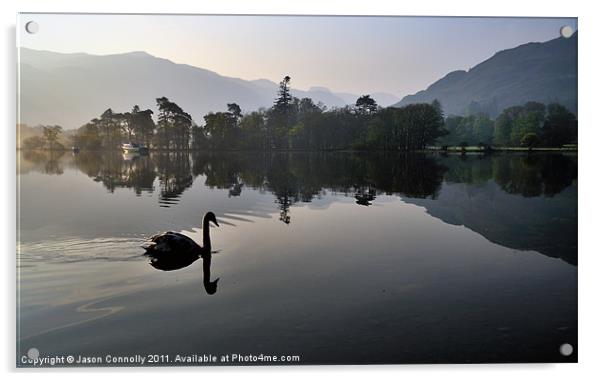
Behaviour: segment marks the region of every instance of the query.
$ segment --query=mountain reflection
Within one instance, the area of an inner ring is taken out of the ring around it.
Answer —
[[[19,169],[23,173],[34,171],[49,174],[62,174],[65,168],[76,168],[112,192],[119,188],[132,189],[136,195],[157,193],[159,206],[168,208],[177,204],[196,179],[201,179],[207,188],[223,190],[231,198],[244,197],[245,189],[272,194],[282,222],[286,224],[294,223],[291,207],[300,203],[310,203],[332,194],[352,198],[359,207],[369,207],[382,195],[393,195],[409,203],[424,206],[428,213],[446,222],[465,226],[494,242],[513,248],[536,251],[577,264],[576,199],[577,155],[545,154],[444,155],[429,153],[400,154],[354,153],[209,153],[157,152],[147,156],[127,156],[117,152],[82,152],[78,155],[22,151]],[[544,201],[554,198],[554,203]]]
[[[533,250],[551,257],[559,258],[571,264],[577,265],[577,157],[573,155],[549,154],[519,155],[515,153],[490,157],[476,156],[462,159],[451,157],[442,158],[442,162],[448,169],[445,176],[444,187],[436,203],[418,199],[405,201],[425,207],[429,214],[449,224],[465,226],[495,243],[518,250]]]

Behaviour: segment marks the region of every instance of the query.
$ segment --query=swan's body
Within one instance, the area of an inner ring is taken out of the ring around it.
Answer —
[[[202,254],[203,248],[190,238],[180,233],[170,231],[157,234],[149,238],[144,247],[149,255],[153,255],[157,256],[165,254],[166,255],[189,256],[196,256],[197,258]]]
[[[184,257],[198,257],[211,254],[211,243],[209,231],[210,229],[210,221],[219,227],[214,212],[209,212],[205,214],[203,221],[203,247],[199,246],[194,240],[180,233],[169,231],[157,234],[149,238],[142,247],[146,250],[146,254],[155,257],[173,256]]]

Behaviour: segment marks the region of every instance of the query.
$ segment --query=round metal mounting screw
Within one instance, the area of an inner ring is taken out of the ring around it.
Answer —
[[[569,38],[573,35],[573,31],[572,27],[568,26],[564,26],[560,28],[560,35],[565,38]]]
[[[39,350],[36,348],[30,348],[27,352],[27,357],[32,360],[34,360],[38,358],[40,354]]]
[[[570,356],[573,352],[573,347],[571,344],[565,343],[561,345],[559,349],[560,353],[564,356]]]
[[[39,30],[39,26],[36,22],[32,21],[30,21],[25,24],[25,30],[30,34],[34,34],[38,32]]]

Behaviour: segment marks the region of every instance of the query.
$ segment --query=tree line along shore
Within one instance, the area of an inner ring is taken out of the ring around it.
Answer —
[[[354,105],[329,109],[309,98],[300,99],[292,96],[290,90],[290,77],[286,76],[280,83],[274,103],[271,107],[244,113],[236,103],[227,104],[227,111],[207,113],[201,125],[194,122],[190,114],[166,97],[156,98],[157,122],[153,118],[154,110],[143,110],[137,105],[128,112],[118,113],[109,108],[99,116],[67,135],[61,126],[37,126],[33,134],[20,141],[19,148],[30,149],[63,150],[71,146],[86,150],[118,150],[123,142],[136,142],[157,150],[305,150],[326,151],[343,150],[366,151],[399,151],[436,150],[468,152],[472,151],[577,150],[577,117],[561,104],[532,102],[506,108],[495,120],[484,114],[444,115],[440,102],[411,104],[403,107],[380,107],[369,94],[359,97]]]

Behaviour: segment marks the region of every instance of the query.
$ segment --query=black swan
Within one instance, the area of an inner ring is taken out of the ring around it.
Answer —
[[[150,264],[156,269],[164,271],[170,271],[180,269],[188,266],[200,258],[203,260],[203,282],[205,289],[208,294],[214,294],[217,289],[217,283],[219,278],[214,281],[210,281],[211,254],[210,226],[209,222],[213,222],[217,227],[218,225],[214,212],[209,212],[204,216],[203,223],[203,247],[199,246],[194,240],[182,234],[170,231],[157,234],[151,237],[142,247],[146,250],[145,254],[151,258]]]
[[[157,256],[164,255],[193,256],[198,257],[211,252],[211,243],[209,229],[209,223],[212,222],[219,227],[214,212],[209,212],[205,214],[203,221],[203,247],[199,246],[194,240],[180,233],[169,231],[157,234],[150,237],[143,247],[149,255]]]

